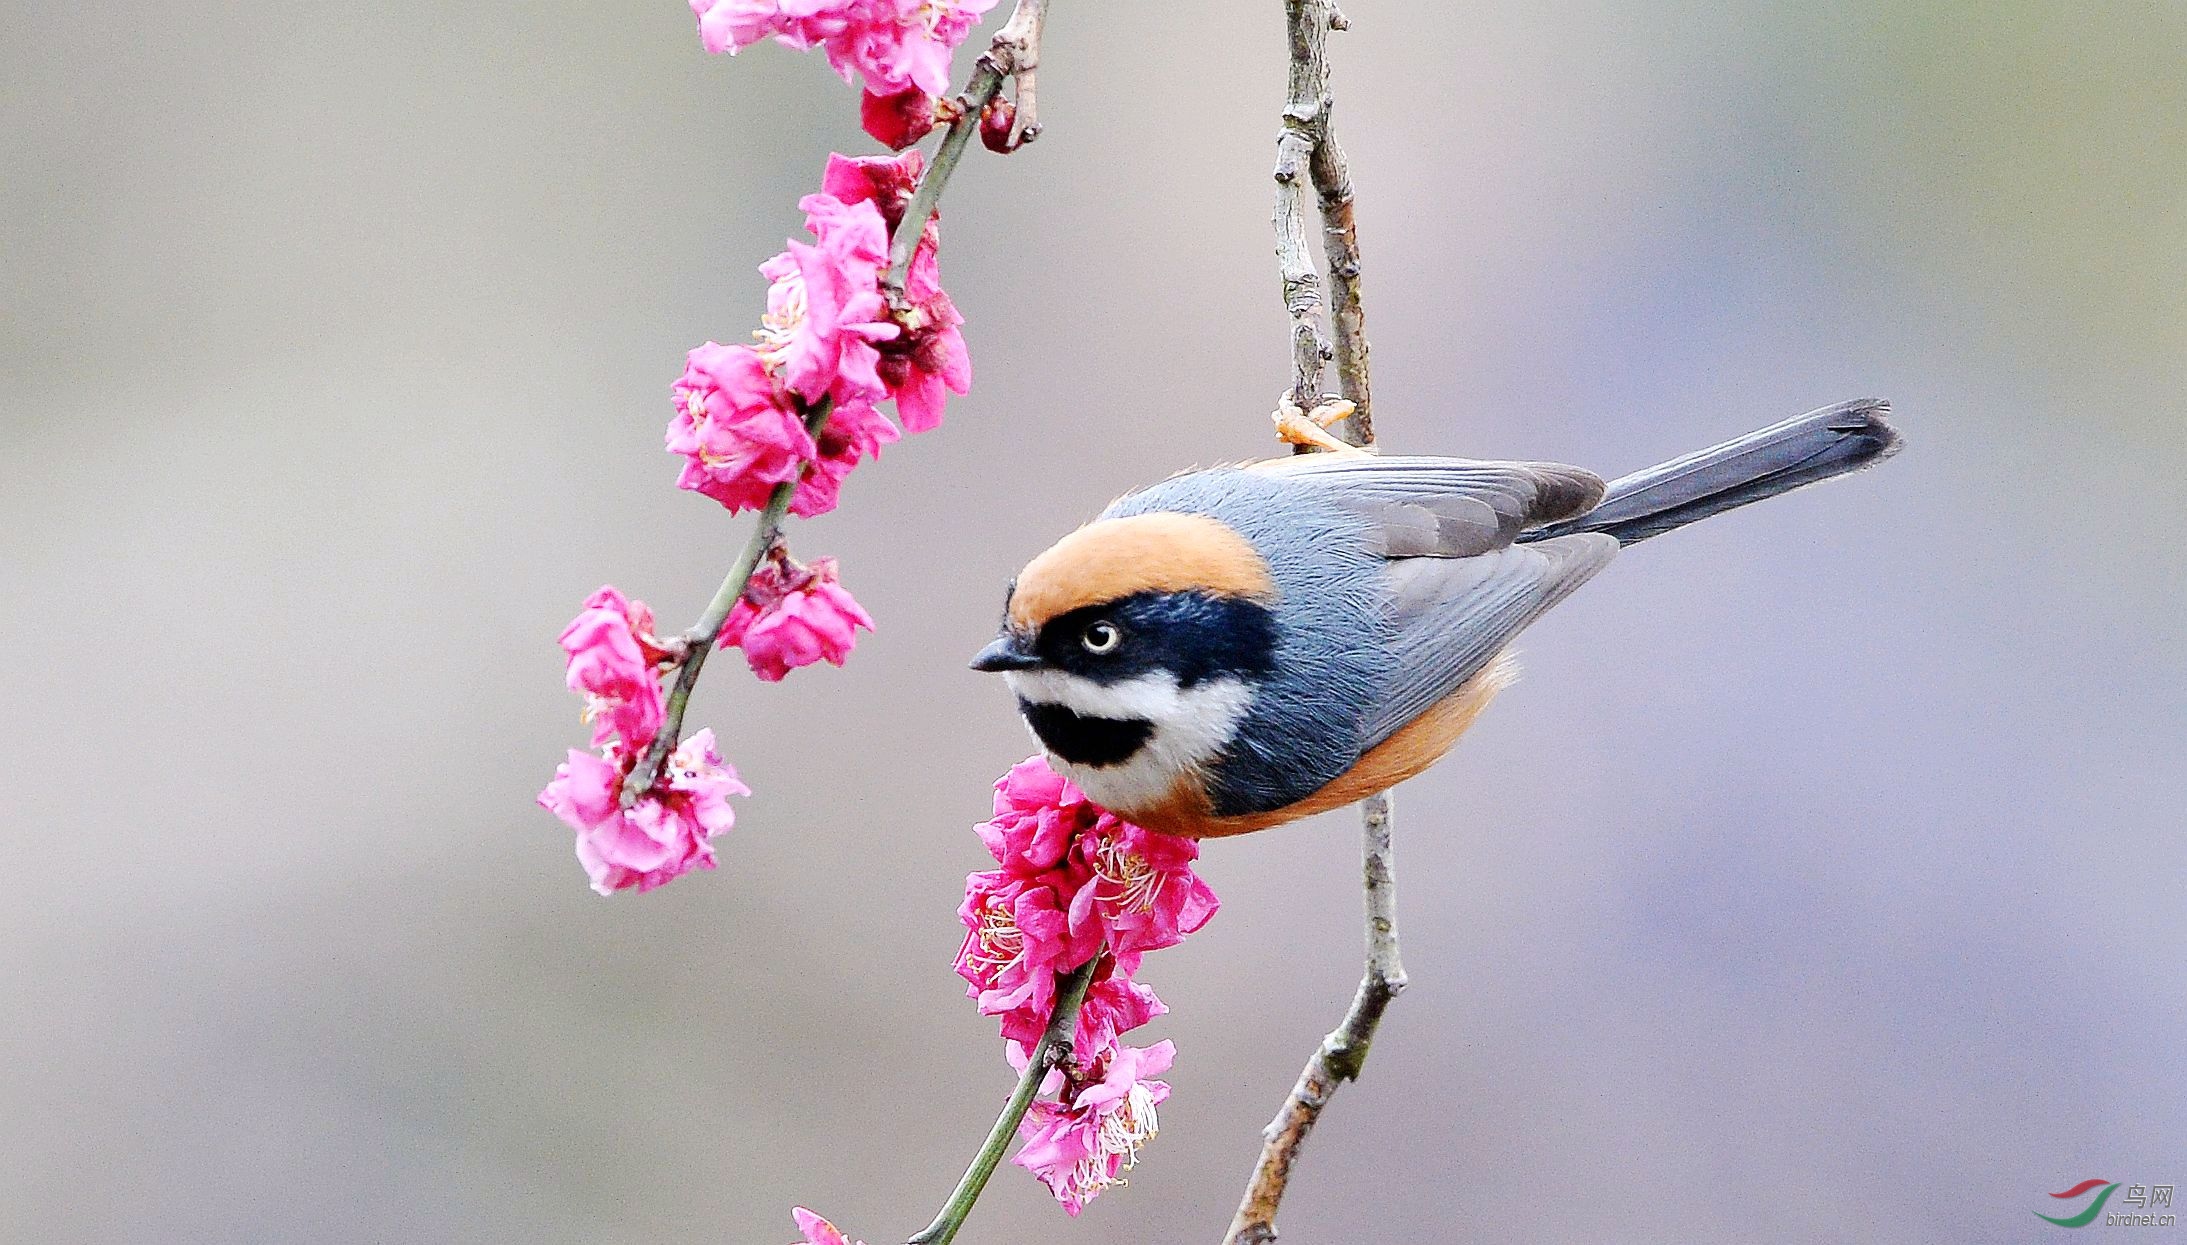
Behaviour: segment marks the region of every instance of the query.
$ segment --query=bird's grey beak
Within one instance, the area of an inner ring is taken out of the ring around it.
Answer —
[[[1034,669],[1043,665],[1039,658],[1022,647],[1018,636],[1011,632],[1005,632],[976,655],[969,664],[972,670],[984,672],[997,672]]]

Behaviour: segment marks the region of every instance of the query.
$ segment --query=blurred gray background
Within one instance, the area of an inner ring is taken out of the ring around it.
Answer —
[[[1012,1079],[949,966],[990,779],[1029,749],[999,685],[965,670],[1021,560],[1122,491],[1188,464],[1263,454],[1286,351],[1266,217],[1283,59],[1281,4],[1057,3],[1041,78],[1046,137],[1007,161],[976,152],[947,196],[944,273],[969,322],[977,391],[853,480],[841,512],[793,530],[800,554],[832,554],[881,627],[849,663],[764,686],[720,664],[694,705],[753,788],[718,870],[646,896],[595,897],[535,792],[582,733],[553,638],[589,590],[612,581],[686,626],[747,529],[673,481],[659,438],[685,348],[744,335],[828,150],[866,151],[851,93],[812,56],[704,57],[684,4],[10,5],[0,15],[0,493],[13,899],[0,908],[0,1235],[25,1242],[781,1242],[798,1201],[879,1245],[927,1221]],[[1401,791],[1402,913],[1414,986],[1313,1140],[1282,1219],[1286,1242],[2029,1240],[2076,1180],[2187,1181],[2185,795],[2187,555],[2187,9],[2175,4],[1562,5],[1354,6],[1337,48],[1338,125],[1358,182],[1381,429],[1403,451],[1565,459],[1615,474],[1849,396],[1892,397],[1911,444],[1890,466],[1640,548],[1527,635],[1528,674],[1447,763]],[[1175,1011],[1147,1032],[1180,1047],[1162,1132],[1131,1181],[1070,1222],[1025,1174],[1005,1167],[964,1241],[1214,1242],[1226,1223],[1265,1122],[1357,979],[1356,829],[1348,812],[1207,851],[1222,916],[1145,970]]]

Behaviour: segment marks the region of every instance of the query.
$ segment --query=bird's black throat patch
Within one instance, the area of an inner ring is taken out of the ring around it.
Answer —
[[[1067,762],[1099,768],[1122,763],[1138,752],[1153,735],[1153,723],[1144,719],[1118,719],[1084,716],[1063,705],[1020,700],[1020,712],[1046,748]]]

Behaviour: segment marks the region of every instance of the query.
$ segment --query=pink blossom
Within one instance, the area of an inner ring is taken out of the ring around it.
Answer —
[[[1093,881],[1076,895],[1070,909],[1073,927],[1092,923],[1102,930],[1108,945],[1128,969],[1135,968],[1141,953],[1173,946],[1205,925],[1219,908],[1219,899],[1191,867],[1200,851],[1196,840],[1155,832],[1106,814],[1093,833],[1081,835],[1076,844],[1093,873]]]
[[[917,142],[933,129],[936,123],[935,99],[914,87],[893,94],[881,95],[866,90],[861,97],[861,126],[870,136],[894,150],[901,150]]]
[[[974,828],[997,862],[1019,876],[1034,876],[1056,868],[1082,833],[1097,829],[1108,815],[1090,802],[1076,786],[1055,772],[1044,755],[1036,755],[1016,765],[994,784],[993,818]]]
[[[863,398],[851,398],[837,401],[816,439],[816,455],[792,500],[790,510],[801,517],[811,517],[833,511],[839,503],[843,481],[864,457],[877,457],[881,446],[899,441],[901,433],[877,408]]]
[[[1041,1179],[1071,1215],[1122,1178],[1156,1128],[1155,1111],[1170,1089],[1155,1077],[1169,1068],[1175,1048],[1167,1041],[1142,1049],[1122,1045],[1121,1037],[1168,1011],[1153,989],[1133,979],[1146,951],[1173,945],[1206,924],[1218,907],[1214,894],[1193,872],[1197,843],[1148,831],[1101,809],[1038,755],[1015,766],[995,784],[992,818],[976,829],[1000,869],[970,874],[960,918],[969,931],[955,966],[982,1013],[999,1017],[1009,1062],[1024,1071],[1054,1018],[1057,975],[1095,960],[1071,1036],[1072,1059],[1050,1073],[1042,1091],[1056,1098],[1035,1101],[1019,1129],[1027,1141],[1015,1161]]]
[[[618,797],[630,757],[611,752],[608,758],[573,750],[537,801],[577,831],[576,851],[597,892],[604,895],[623,889],[651,890],[693,869],[715,868],[712,838],[733,828],[735,818],[727,797],[751,793],[715,751],[712,730],[701,730],[682,743],[665,762],[658,784],[625,810]]]
[[[807,567],[787,566],[779,560],[759,566],[719,633],[719,643],[741,647],[753,672],[764,681],[780,681],[789,670],[826,660],[841,668],[854,648],[856,629],[874,630],[873,619],[839,583],[834,558],[822,558]]]
[[[1044,756],[1036,755],[1013,767],[995,786],[994,817],[975,829],[1004,871],[1020,876],[1042,875],[1065,865],[1087,883],[1068,888],[1068,911],[1073,932],[1095,930],[1131,971],[1143,952],[1172,946],[1208,923],[1220,905],[1211,888],[1192,870],[1200,849],[1194,840],[1154,832],[1126,821],[1092,803],[1078,787],[1053,771]]]
[[[849,22],[840,33],[827,37],[823,45],[829,61],[847,81],[862,75],[867,90],[883,96],[914,87],[933,97],[949,93],[951,55],[997,0],[866,0],[849,7]]]
[[[1013,877],[1000,870],[969,874],[959,915],[968,932],[955,966],[983,1015],[1001,1015],[1023,1009],[1045,1019],[1053,1005],[1056,975],[1083,964],[1099,951],[1098,934],[1072,933],[1065,911],[1066,897],[1055,884],[1070,885],[1067,875],[1056,875],[1044,882]]]
[[[817,244],[788,243],[788,249],[761,266],[760,272],[770,280],[768,309],[759,332],[761,358],[778,373],[784,386],[811,404],[834,392],[840,401],[850,398],[878,399],[885,392],[875,370],[878,358],[873,344],[899,335],[878,286],[887,259],[888,233],[877,207],[869,203],[848,204],[827,194],[815,194],[800,201]]]
[[[947,94],[952,54],[996,0],[691,0],[703,46],[711,53],[734,52],[768,37],[799,50],[821,45],[831,64],[848,82],[862,76],[868,91],[885,96],[915,87],[931,97]]]
[[[824,39],[840,35],[848,25],[844,0],[690,0],[703,46],[709,53],[733,53],[769,37],[801,51],[819,45]]]
[[[803,1207],[797,1207],[792,1210],[793,1220],[805,1239],[801,1245],[862,1245],[862,1242],[854,1242],[825,1219]]]
[[[1174,1045],[1166,1040],[1148,1048],[1117,1047],[1105,1057],[1086,1080],[1066,1081],[1060,1100],[1036,1100],[1019,1129],[1027,1142],[1013,1161],[1042,1180],[1066,1211],[1075,1218],[1089,1201],[1114,1184],[1136,1163],[1138,1150],[1158,1132],[1156,1106],[1168,1098],[1169,1085],[1153,1078],[1172,1066]]]
[[[940,285],[938,267],[939,215],[925,221],[905,280],[905,308],[896,314],[900,334],[880,343],[879,378],[897,404],[897,414],[907,431],[920,432],[939,426],[948,394],[968,393],[972,372],[961,328],[963,320]],[[823,178],[824,192],[845,203],[874,201],[891,237],[900,226],[924,164],[915,150],[896,157],[830,157]]]
[[[941,424],[948,394],[966,395],[971,385],[971,362],[961,330],[962,318],[930,272],[934,265],[915,259],[905,287],[911,310],[898,321],[906,331],[882,346],[878,373],[907,432],[929,431]],[[923,266],[930,274],[921,276]]]
[[[902,332],[880,346],[879,378],[897,405],[897,415],[909,432],[924,432],[940,425],[948,393],[967,394],[972,379],[969,357],[961,330],[963,319],[940,284],[938,265],[939,224],[931,217],[923,230],[906,275],[903,306],[895,313]]]
[[[798,479],[817,449],[800,413],[788,397],[777,388],[762,356],[751,348],[708,343],[689,352],[686,371],[674,387],[678,412],[665,434],[668,449],[687,458],[677,485],[713,498],[733,511],[762,508],[775,485]]]
[[[881,214],[889,234],[893,236],[917,187],[924,166],[922,154],[914,150],[894,156],[853,157],[831,153],[824,170],[823,192],[845,203],[873,202]]]
[[[654,664],[665,655],[652,634],[653,616],[642,602],[631,602],[613,587],[603,587],[586,601],[584,610],[562,631],[559,642],[567,654],[567,682],[570,689],[588,697],[584,720],[595,723],[594,746],[618,740],[626,751],[642,748],[651,742],[663,721],[664,703]]]

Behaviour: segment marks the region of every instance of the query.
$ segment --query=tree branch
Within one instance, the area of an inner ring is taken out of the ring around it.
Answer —
[[[699,620],[683,637],[681,662],[666,701],[663,724],[643,756],[624,781],[619,802],[630,808],[654,783],[667,756],[676,746],[692,689],[726,619],[741,596],[761,561],[780,539],[788,508],[799,481],[793,480],[775,486],[746,545]],[[807,432],[817,438],[827,421],[833,399],[824,397],[806,416]]]
[[[1287,309],[1292,317],[1294,376],[1288,399],[1299,408],[1321,406],[1322,362],[1334,357],[1341,396],[1353,404],[1354,445],[1373,446],[1368,350],[1360,295],[1361,267],[1348,168],[1329,124],[1333,101],[1327,85],[1326,34],[1348,24],[1330,0],[1286,0],[1290,53],[1289,87],[1275,173],[1277,247]],[[1311,1056],[1293,1090],[1263,1133],[1264,1148],[1225,1238],[1225,1245],[1267,1245],[1277,1239],[1275,1220],[1299,1151],[1340,1082],[1358,1079],[1386,1007],[1406,985],[1396,925],[1392,798],[1386,791],[1362,802],[1366,966],[1348,1013]],[[1306,247],[1302,162],[1315,188],[1332,284],[1333,345],[1324,339],[1317,321],[1321,284]]]
[[[1340,393],[1353,403],[1353,442],[1372,446],[1376,440],[1372,424],[1368,342],[1365,336],[1361,292],[1362,263],[1358,247],[1353,197],[1347,160],[1333,133],[1333,99],[1326,87],[1325,38],[1316,40],[1308,50],[1323,55],[1318,62],[1319,94],[1318,126],[1309,164],[1323,230],[1324,248],[1332,285],[1330,314]],[[1332,4],[1327,6],[1329,29],[1348,29],[1346,18]],[[1299,49],[1294,35],[1294,58]]]
[[[949,1245],[976,1203],[1049,1071],[1073,1058],[1072,1040],[1082,1002],[1105,949],[1075,971],[1057,977],[1056,1000],[1051,1019],[1014,1090],[979,1151],[933,1223],[909,1239],[908,1245]]]
[[[1290,46],[1289,86],[1273,175],[1276,185],[1273,219],[1284,304],[1292,320],[1293,380],[1288,397],[1303,410],[1318,404],[1324,362],[1332,356],[1332,348],[1320,328],[1321,279],[1309,248],[1306,225],[1305,185],[1319,140],[1326,135],[1326,23],[1315,0],[1288,0]]]

